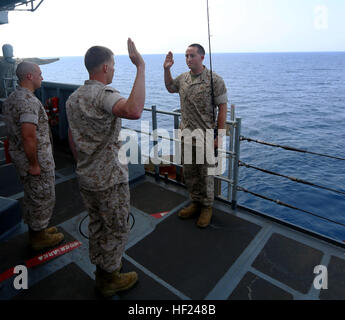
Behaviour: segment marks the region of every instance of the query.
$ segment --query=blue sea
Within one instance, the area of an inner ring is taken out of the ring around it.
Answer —
[[[345,52],[329,53],[270,53],[216,54],[212,56],[213,70],[223,77],[228,89],[229,103],[235,105],[237,117],[242,119],[242,136],[293,147],[313,152],[345,158]],[[343,242],[345,237],[345,195],[293,182],[284,178],[265,174],[255,170],[240,167],[240,178],[239,185],[249,190],[294,206],[335,221],[343,225],[330,222],[297,210],[289,209],[242,192],[238,192],[238,204],[245,206]],[[241,160],[254,166],[312,182],[319,185],[345,192],[345,161],[327,158],[309,154],[299,153],[243,141],[241,145]],[[177,94],[169,94],[164,87],[162,64],[166,55],[144,55],[146,66],[146,81],[147,89],[146,108],[156,104],[158,109],[171,111],[179,108],[179,98]],[[83,57],[61,57],[59,62],[41,66],[44,80],[65,83],[82,84],[88,76],[83,64]],[[113,86],[125,96],[129,95],[135,76],[135,68],[126,55],[115,57],[115,74]],[[174,77],[187,70],[183,54],[176,54],[172,73]],[[158,119],[160,127],[173,129],[173,118],[162,115]],[[140,121],[123,121],[124,126],[140,129]],[[143,119],[150,120],[152,115],[144,112]],[[208,66],[208,56],[204,62]]]

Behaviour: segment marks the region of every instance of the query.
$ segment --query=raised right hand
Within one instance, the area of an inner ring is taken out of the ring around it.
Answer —
[[[173,55],[174,54],[170,51],[167,55],[163,65],[164,69],[168,70],[169,69],[173,66],[174,62]]]
[[[134,65],[137,67],[144,67],[145,65],[145,63],[142,57],[139,52],[138,52],[134,43],[129,37],[127,42],[129,57]]]

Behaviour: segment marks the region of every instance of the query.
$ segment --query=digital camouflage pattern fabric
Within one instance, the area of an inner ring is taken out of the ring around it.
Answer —
[[[122,98],[116,90],[95,80],[87,80],[84,85],[74,92],[68,100],[66,106],[69,123],[77,153],[77,173],[79,180],[80,191],[89,215],[89,254],[91,262],[107,272],[112,272],[119,268],[123,252],[128,239],[129,229],[128,219],[130,206],[128,180],[128,167],[120,163],[118,155],[121,144],[118,138],[121,128],[121,119],[112,114],[112,107]]]
[[[193,130],[198,129],[206,130],[209,129],[214,129],[216,124],[213,118],[213,109],[211,91],[211,73],[205,66],[205,68],[201,75],[194,80],[190,71],[182,74],[175,79],[174,78],[173,87],[174,92],[179,93],[180,97],[181,112],[182,118],[180,128]],[[222,78],[213,72],[212,74],[215,99],[215,104],[217,105],[227,103],[228,99],[225,84]]]
[[[127,165],[123,165],[119,162],[118,155],[121,144],[118,138],[121,128],[121,119],[113,115],[109,106],[113,106],[116,102],[122,98],[116,90],[95,80],[87,80],[84,85],[77,89],[69,98],[66,104],[66,108],[69,125],[77,151],[78,161],[76,172],[78,176],[81,188],[94,191],[106,190],[116,184],[128,182],[128,169]]]
[[[21,181],[24,187],[23,210],[23,219],[25,223],[29,225],[32,230],[39,231],[48,227],[55,205],[55,171],[43,172],[38,176],[27,175],[21,177]]]
[[[53,156],[51,141],[51,133],[46,112],[42,104],[31,91],[25,88],[18,87],[16,91],[11,94],[4,103],[3,108],[3,114],[8,133],[9,143],[9,153],[18,171],[20,176],[26,176],[29,169],[29,163],[24,151],[21,129],[21,123],[34,123],[37,127],[36,133],[38,161],[42,172],[48,172],[55,169],[55,164]]]
[[[203,72],[198,77],[192,76],[191,72],[187,72],[182,74],[175,79],[173,83],[173,91],[180,94],[181,116],[180,130],[188,129],[192,132],[195,130],[201,130],[204,137],[206,137],[206,130],[216,128],[217,111],[214,116],[213,111],[214,107],[212,103],[211,84],[211,72],[205,67]],[[203,164],[197,164],[195,154],[199,152],[194,140],[191,147],[193,150],[193,159],[192,164],[186,164],[185,159],[184,144],[182,144],[183,165],[183,169],[185,181],[192,200],[198,202],[207,207],[213,205],[214,197],[214,177],[208,174],[208,168],[213,166],[207,163],[205,154]],[[216,105],[224,104],[228,102],[227,91],[225,84],[222,78],[213,72],[212,75],[215,100]],[[210,147],[205,145],[205,150],[210,150]]]
[[[91,263],[99,266],[104,270],[108,272],[112,272],[119,268],[124,250],[127,242],[130,229],[129,223],[130,199],[129,185],[127,184],[118,184],[106,190],[96,192],[86,190],[81,188],[80,190],[89,215],[89,254]]]
[[[4,121],[7,127],[9,142],[9,152],[13,162],[19,174],[21,182],[24,188],[23,210],[24,214],[23,216],[24,222],[28,224],[31,229],[35,231],[39,231],[47,227],[51,218],[55,204],[55,164],[53,156],[51,141],[51,133],[46,113],[42,104],[30,90],[19,86],[16,91],[12,93],[4,103],[3,108]],[[21,128],[22,123],[31,123],[36,125],[37,153],[39,165],[42,173],[38,176],[28,175],[29,163],[24,150]]]

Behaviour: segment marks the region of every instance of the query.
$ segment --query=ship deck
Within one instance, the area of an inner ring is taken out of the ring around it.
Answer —
[[[123,259],[123,272],[135,270],[139,276],[139,281],[132,289],[114,296],[112,300],[345,300],[345,249],[306,232],[288,226],[241,207],[234,210],[224,201],[216,200],[214,206],[214,216],[210,226],[206,229],[196,228],[196,218],[184,221],[177,218],[177,212],[189,202],[187,191],[181,185],[165,180],[156,181],[154,177],[146,174],[143,178],[130,184],[131,200],[131,213],[130,222],[132,226],[129,239]],[[80,246],[69,252],[34,267],[28,268],[28,289],[17,290],[14,286],[14,275],[0,283],[0,300],[98,300],[102,299],[94,289],[95,267],[89,262],[87,231],[88,218],[78,190],[78,184],[70,156],[62,153],[56,159],[56,205],[51,224],[57,226],[65,235],[65,244],[76,240],[82,242]],[[44,252],[33,252],[28,245],[27,227],[22,223],[13,233],[0,240],[0,275],[14,266],[20,265]],[[2,165],[2,176],[9,181],[3,181],[0,191],[0,195],[21,201],[23,195],[21,186],[11,165]],[[327,266],[328,275],[328,289],[318,289],[313,285],[317,275],[313,272],[317,265]]]

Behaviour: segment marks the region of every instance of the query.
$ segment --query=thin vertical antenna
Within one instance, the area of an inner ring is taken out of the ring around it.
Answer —
[[[214,95],[213,76],[212,59],[211,44],[211,40],[209,16],[209,1],[207,0],[207,13],[208,31],[209,50],[210,67],[211,77],[211,93],[213,109],[213,119],[215,122],[215,99]]]
[[[207,0],[207,15],[208,29],[208,33],[209,49],[209,53],[210,65],[210,69],[212,73],[212,59],[211,54],[212,56],[211,49],[211,38],[210,40],[211,36],[210,31],[209,14],[209,1]]]

